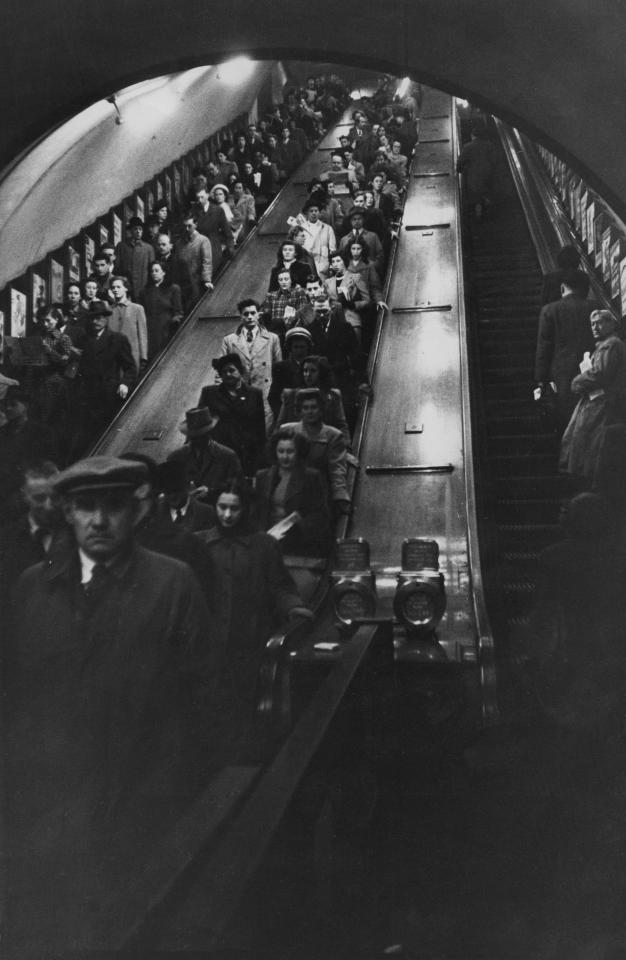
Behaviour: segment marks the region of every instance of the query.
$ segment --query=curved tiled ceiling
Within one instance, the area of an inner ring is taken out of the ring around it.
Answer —
[[[513,122],[563,155],[625,216],[626,172],[620,149],[626,138],[626,115],[621,102],[626,83],[626,8],[620,0],[427,0],[266,0],[234,0],[226,6],[213,0],[99,0],[30,0],[5,6],[0,59],[0,98],[3,132],[0,163],[5,164],[59,121],[135,80],[212,62],[241,51],[255,57],[347,62],[412,76],[470,99]]]

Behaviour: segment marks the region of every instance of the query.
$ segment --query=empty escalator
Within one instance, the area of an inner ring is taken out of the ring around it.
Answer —
[[[470,292],[471,357],[474,381],[474,426],[477,437],[481,531],[481,548],[489,608],[500,658],[506,656],[511,629],[527,620],[533,604],[538,555],[543,548],[559,538],[558,518],[561,504],[568,494],[565,480],[557,474],[559,439],[544,405],[533,400],[534,366],[542,274],[529,230],[501,147],[495,200],[484,221],[467,225],[465,251],[466,286]]]

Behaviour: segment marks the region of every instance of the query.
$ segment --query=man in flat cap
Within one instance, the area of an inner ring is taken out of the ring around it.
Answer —
[[[11,918],[9,941],[16,957],[63,953],[72,943],[89,940],[93,909],[110,891],[112,874],[154,839],[180,811],[202,775],[209,716],[218,667],[209,631],[208,611],[188,565],[137,546],[133,537],[136,495],[147,478],[146,464],[109,457],[94,457],[79,461],[56,476],[54,483],[73,537],[67,550],[29,568],[17,583],[14,625],[5,649],[6,756],[7,764],[11,877],[9,885],[20,891],[20,900]]]
[[[269,401],[276,420],[280,412],[284,390],[301,388],[305,386],[303,375],[303,365],[306,357],[316,352],[311,333],[306,327],[298,325],[290,328],[285,335],[285,346],[286,358],[274,366],[272,385],[269,397]]]

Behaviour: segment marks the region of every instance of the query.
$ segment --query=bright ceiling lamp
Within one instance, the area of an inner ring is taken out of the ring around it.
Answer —
[[[254,67],[254,62],[249,57],[242,55],[219,64],[218,68],[217,77],[225,82],[234,84],[246,80],[251,74]]]
[[[409,77],[404,77],[397,88],[396,94],[401,100],[407,93],[411,82]]]

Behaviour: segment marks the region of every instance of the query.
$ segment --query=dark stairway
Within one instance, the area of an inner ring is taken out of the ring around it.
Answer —
[[[557,474],[559,439],[545,414],[545,407],[533,400],[535,354],[542,276],[527,224],[501,147],[496,198],[482,223],[470,222],[466,228],[465,261],[465,281],[469,295],[475,434],[479,461],[477,465],[482,563],[498,658],[506,656],[511,629],[528,618],[533,602],[538,552],[559,537],[558,519],[561,502],[566,496],[565,482]]]

